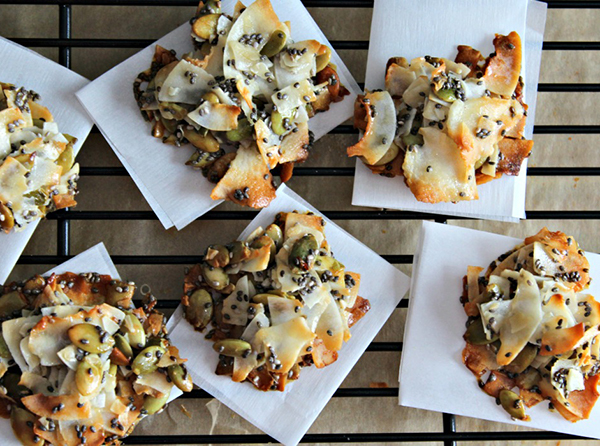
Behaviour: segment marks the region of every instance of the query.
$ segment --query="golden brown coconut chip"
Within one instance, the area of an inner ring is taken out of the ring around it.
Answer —
[[[504,36],[497,34],[494,40],[495,55],[490,58],[485,69],[484,79],[489,90],[505,97],[511,97],[517,86],[521,70],[522,54],[521,40],[519,35],[513,31],[508,36]]]

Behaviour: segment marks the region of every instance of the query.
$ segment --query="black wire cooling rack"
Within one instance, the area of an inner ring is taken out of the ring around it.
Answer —
[[[71,37],[72,7],[82,5],[109,6],[197,6],[198,0],[0,0],[0,5],[55,5],[59,11],[59,38],[16,38],[11,40],[28,47],[41,47],[58,48],[60,64],[71,68],[71,53],[73,48],[142,48],[151,44],[153,40],[131,39],[75,39]],[[534,443],[545,440],[580,439],[574,436],[550,432],[526,431],[457,432],[454,414],[442,414],[442,432],[379,433],[329,433],[305,435],[301,443],[396,443],[437,442],[449,446],[462,442],[480,443],[486,441],[517,441]],[[49,215],[48,219],[57,220],[57,255],[23,255],[17,263],[28,265],[60,264],[70,258],[70,222],[74,220],[158,220],[152,211],[76,211],[63,210]],[[271,437],[264,435],[134,435],[126,439],[125,444],[254,444],[275,442]],[[445,223],[447,217],[416,212],[375,210],[329,211],[322,212],[333,220],[416,220],[427,219]],[[171,255],[167,256],[145,255],[112,255],[114,263],[124,265],[189,265],[198,261],[198,256]],[[600,207],[594,210],[577,211],[543,210],[527,211],[527,218],[534,220],[600,220]],[[600,176],[600,167],[533,167],[528,169],[527,176]],[[339,388],[333,398],[397,398],[399,388]],[[534,127],[534,134],[600,134],[600,125],[538,125]],[[600,93],[600,83],[539,83],[538,92],[565,92]],[[544,41],[543,51],[600,51],[600,41]],[[354,175],[354,168],[318,167],[296,167],[294,176],[348,177]],[[373,0],[303,0],[305,7],[332,8],[373,8]],[[258,212],[245,210],[225,211],[215,210],[203,215],[199,220],[251,220]],[[600,1],[561,1],[547,0],[549,9],[600,9]],[[123,167],[84,167],[80,168],[82,176],[116,177],[128,175]],[[402,342],[373,342],[366,351],[374,352],[402,352]],[[368,50],[368,41],[340,40],[330,42],[338,50]],[[413,255],[382,255],[392,264],[412,264]],[[188,399],[211,398],[205,391],[196,390],[181,397]],[[355,130],[349,125],[340,125],[330,133],[337,134],[355,134]],[[159,308],[174,309],[178,301],[159,301]],[[408,307],[408,299],[402,299],[399,309]],[[99,133],[95,127],[92,132]]]

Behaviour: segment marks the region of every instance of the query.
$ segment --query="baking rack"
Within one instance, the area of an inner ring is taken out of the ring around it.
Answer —
[[[58,48],[59,63],[70,68],[72,48],[143,48],[151,44],[153,40],[131,39],[75,39],[71,37],[72,7],[80,5],[127,6],[197,6],[198,0],[0,0],[0,5],[56,5],[59,11],[59,38],[17,38],[12,40],[24,46]],[[455,446],[457,442],[510,441],[535,442],[545,440],[580,439],[575,436],[544,431],[526,432],[521,431],[457,432],[454,414],[442,414],[442,432],[376,433],[344,433],[306,434],[301,443],[391,443],[438,442],[448,446]],[[57,255],[23,255],[17,263],[31,265],[59,264],[71,258],[70,221],[78,220],[158,220],[152,211],[91,211],[63,210],[49,215],[48,219],[57,220]],[[254,444],[276,442],[270,436],[264,435],[134,435],[126,439],[125,444]],[[418,220],[427,219],[445,223],[447,217],[456,220],[460,218],[405,211],[371,210],[331,211],[323,210],[324,214],[332,220]],[[199,256],[170,255],[166,256],[112,255],[113,263],[129,265],[189,265],[199,261]],[[527,211],[527,218],[535,220],[600,220],[600,209],[576,211],[544,210]],[[528,169],[527,176],[600,176],[600,167],[533,167]],[[600,125],[538,125],[534,127],[534,134],[600,134]],[[339,388],[333,398],[343,397],[397,398],[399,388]],[[544,41],[543,51],[600,51],[600,41]],[[600,84],[568,83],[540,83],[538,92],[559,92],[600,93]],[[350,177],[354,175],[354,168],[320,167],[298,167],[294,169],[294,176]],[[305,7],[334,8],[373,8],[373,0],[303,0]],[[198,220],[251,220],[258,212],[245,210],[225,211],[212,210]],[[563,1],[547,0],[549,9],[600,9],[600,1]],[[128,175],[124,167],[100,167],[82,166],[80,175],[111,177]],[[368,50],[368,41],[339,40],[330,42],[336,50]],[[402,352],[402,342],[373,342],[366,351],[389,352]],[[381,255],[392,264],[412,264],[413,255]],[[339,125],[331,134],[356,134],[351,125]],[[209,394],[201,390],[195,390],[182,398],[212,398]],[[168,310],[177,307],[178,301],[159,301],[159,307]],[[409,299],[403,299],[398,308],[407,308]],[[99,133],[95,126],[91,132]]]

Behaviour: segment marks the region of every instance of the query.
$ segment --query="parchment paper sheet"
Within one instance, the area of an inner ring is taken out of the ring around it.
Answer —
[[[376,0],[374,7],[365,85],[368,90],[384,88],[385,68],[387,60],[394,56],[402,56],[408,59],[429,55],[454,59],[457,45],[469,45],[487,55],[493,51],[494,33],[506,34],[514,30],[518,32],[523,42],[523,60],[522,75],[525,81],[525,100],[530,106],[526,129],[526,137],[531,138],[535,114],[535,106],[543,37],[546,15],[546,3],[523,0],[467,0],[450,2],[443,0]],[[479,200],[465,202],[428,204],[417,201],[400,176],[392,179],[375,175],[357,159],[352,203],[356,205],[475,217],[494,220],[515,221],[525,216],[526,163],[517,178],[507,176],[478,187]]]
[[[136,75],[149,67],[157,44],[169,49],[175,49],[179,56],[192,50],[189,23],[185,23],[175,30],[111,70],[76,94],[90,114],[120,159],[167,230],[174,225],[179,230],[220,203],[211,199],[210,194],[214,186],[199,173],[184,164],[192,153],[190,146],[179,148],[164,144],[151,136],[151,127],[141,116],[132,92],[132,85]],[[336,64],[342,83],[353,93],[341,102],[332,105],[329,111],[319,114],[310,120],[310,126],[317,139],[352,116],[354,96],[359,92],[359,88],[337,53],[333,51],[332,62]],[[310,15],[299,0],[272,0],[273,6],[280,19],[291,21],[292,36],[295,41],[314,39],[331,46]],[[235,1],[225,0],[221,3],[224,11],[232,13]]]
[[[108,274],[114,277],[120,277],[104,245],[98,244],[56,267],[43,274],[48,275],[53,273],[60,274],[66,272],[73,272],[77,273],[86,272],[96,272],[100,274]],[[15,438],[9,420],[0,417],[0,432],[1,444],[4,446],[21,446],[21,443]]]
[[[547,402],[542,402],[526,411],[532,417],[530,422],[512,421],[507,413],[489,396],[479,389],[476,378],[463,364],[461,355],[465,344],[463,337],[467,317],[459,301],[462,291],[462,279],[469,265],[486,267],[497,257],[523,241],[521,239],[424,221],[414,261],[410,298],[399,377],[399,403],[406,406],[449,413],[594,438],[600,438],[600,410],[597,406],[592,413],[590,419],[572,423],[564,419],[556,412],[549,412]],[[600,278],[600,255],[586,252],[590,265],[591,278]],[[600,297],[600,285],[594,280],[586,293]]]
[[[41,97],[40,103],[49,109],[58,125],[61,132],[69,134],[78,138],[75,149],[77,153],[91,130],[93,123],[76,99],[74,93],[90,82],[76,73],[30,50],[0,36],[0,82],[11,83],[38,92]],[[40,221],[32,222],[22,232],[7,234],[0,231],[0,283],[4,283]]]
[[[370,300],[372,309],[351,329],[352,337],[343,347],[336,362],[322,369],[309,367],[302,370],[299,380],[287,386],[285,392],[260,392],[249,383],[236,383],[226,376],[217,376],[214,372],[219,357],[212,348],[212,342],[205,340],[203,334],[194,331],[193,327],[184,319],[181,306],[176,310],[170,322],[174,327],[171,331],[171,338],[184,357],[188,358],[187,366],[195,383],[250,422],[282,443],[289,446],[297,444],[396,307],[408,289],[409,278],[327,219],[326,237],[338,259],[345,265],[347,270],[361,273],[360,295]],[[316,210],[283,184],[277,191],[277,197],[267,209],[261,211],[240,236],[243,240],[258,226],[265,228],[271,223],[278,212],[297,210],[301,212],[310,210],[318,214]]]

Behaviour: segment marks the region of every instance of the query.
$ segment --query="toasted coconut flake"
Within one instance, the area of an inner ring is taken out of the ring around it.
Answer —
[[[366,111],[367,124],[366,129],[360,141],[355,145],[347,149],[348,156],[359,156],[363,158],[367,164],[376,164],[386,153],[394,140],[396,124],[394,104],[392,99],[389,93],[385,91],[379,91],[366,94],[361,102],[364,106]]]
[[[533,141],[529,140],[507,138],[503,138],[498,143],[499,152],[503,155],[498,162],[497,168],[498,172],[509,175],[516,176],[519,174],[522,163],[530,154],[533,147]]]
[[[275,197],[275,189],[272,183],[272,177],[267,166],[263,163],[261,155],[258,152],[256,146],[250,146],[238,149],[235,157],[225,175],[213,190],[211,196],[214,200],[223,199],[227,199],[234,202],[255,208],[262,208],[267,206]]]
[[[490,91],[505,97],[511,97],[517,86],[521,69],[522,53],[521,40],[518,34],[513,31],[508,36],[504,36],[497,34],[494,40],[495,54],[489,61],[486,67],[484,77],[486,85]]]
[[[89,418],[91,413],[91,404],[88,402],[82,402],[80,395],[70,395],[48,396],[41,394],[34,394],[21,399],[24,406],[33,413],[38,416],[48,418],[55,420],[76,420]]]
[[[202,127],[210,130],[219,131],[227,131],[238,128],[238,116],[242,110],[239,107],[231,105],[219,104],[221,103],[214,104],[209,101],[204,101],[198,108],[187,114],[187,117]]]

